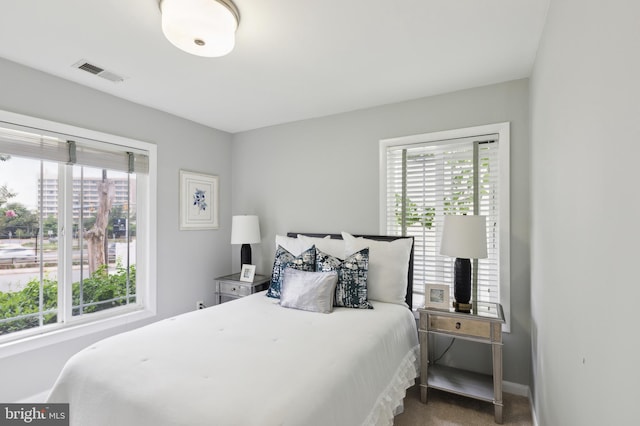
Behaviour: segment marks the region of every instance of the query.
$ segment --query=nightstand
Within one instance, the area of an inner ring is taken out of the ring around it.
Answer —
[[[427,404],[427,388],[434,388],[494,403],[495,423],[503,423],[502,374],[502,325],[504,321],[504,313],[500,304],[478,302],[477,312],[467,313],[455,312],[452,308],[448,310],[429,308],[419,309],[419,329],[421,360],[420,385],[422,402]],[[430,335],[440,335],[492,345],[493,375],[487,375],[445,366],[429,364],[428,341]]]
[[[215,290],[218,304],[223,303],[223,297],[225,302],[231,299],[235,299],[268,289],[270,282],[270,277],[256,274],[254,278],[253,282],[240,281],[240,273],[215,278],[216,284]]]

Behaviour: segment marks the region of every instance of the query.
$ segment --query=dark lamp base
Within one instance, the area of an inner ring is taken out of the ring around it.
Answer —
[[[472,304],[470,303],[462,303],[453,301],[453,306],[456,312],[470,313],[472,309]]]
[[[241,249],[241,269],[244,264],[250,265],[252,264],[252,260],[251,245],[249,244],[242,244]]]

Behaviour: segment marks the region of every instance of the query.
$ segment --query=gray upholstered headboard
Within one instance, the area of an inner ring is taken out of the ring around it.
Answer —
[[[407,287],[405,300],[410,309],[412,309],[413,276],[414,246],[413,237],[388,236],[376,235],[353,235],[356,237],[361,237],[381,241],[393,241],[402,238],[411,238],[412,242],[410,255],[408,268]],[[289,232],[286,236],[296,238],[298,234],[313,237],[323,238],[328,235],[333,239],[342,239],[342,235],[340,234],[293,232]]]

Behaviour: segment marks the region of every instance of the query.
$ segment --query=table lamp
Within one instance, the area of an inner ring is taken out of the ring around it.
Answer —
[[[251,253],[251,248],[250,244],[255,243],[259,243],[261,240],[258,216],[254,215],[240,215],[232,217],[231,244],[241,244],[241,269],[243,264],[252,264]]]
[[[457,312],[471,312],[472,305],[471,300],[471,264],[470,259],[487,258],[486,216],[472,215],[445,215],[444,224],[440,250],[440,254],[456,258],[454,265],[454,299],[453,306]]]

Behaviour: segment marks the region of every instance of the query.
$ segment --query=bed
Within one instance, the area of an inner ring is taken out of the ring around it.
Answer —
[[[282,300],[259,293],[213,307],[176,316],[98,342],[76,354],[65,365],[47,401],[69,403],[71,425],[344,425],[392,425],[394,414],[401,406],[407,388],[413,385],[419,371],[419,349],[415,320],[407,302],[411,297],[410,266],[414,241],[410,239],[410,253],[401,255],[408,262],[397,271],[406,274],[402,283],[390,283],[388,287],[405,286],[403,303],[369,300],[370,308],[359,309],[337,306],[328,314],[283,307],[287,287],[283,287]],[[331,252],[342,244],[334,240],[345,235],[332,235],[323,239],[313,233],[297,239],[312,239],[315,251],[319,245]],[[374,268],[374,263],[389,261],[385,248],[371,251],[370,284],[374,282],[374,271],[386,279],[389,275]],[[395,237],[358,237],[347,234],[349,238],[359,238],[358,244],[395,244]]]

